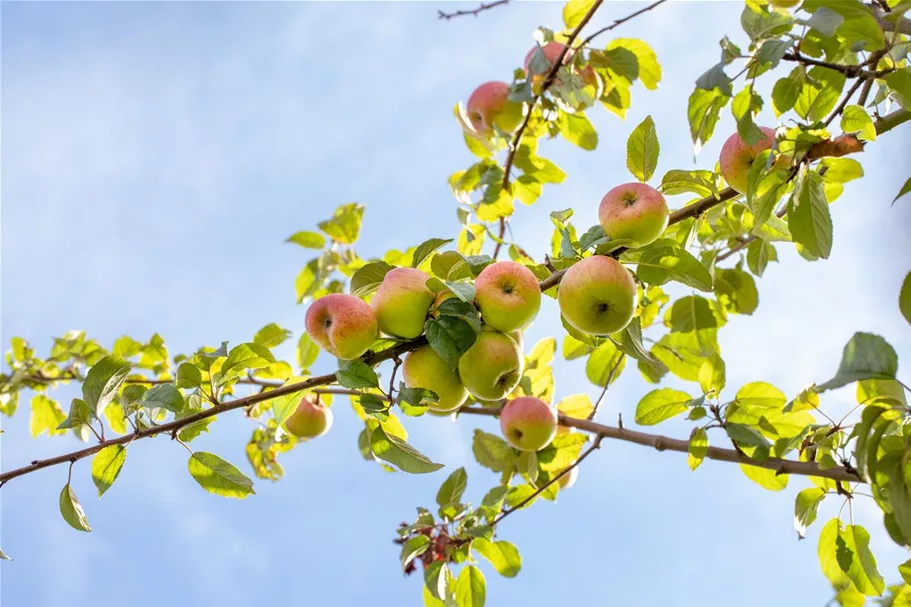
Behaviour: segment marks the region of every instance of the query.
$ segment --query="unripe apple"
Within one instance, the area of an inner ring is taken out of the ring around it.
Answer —
[[[431,390],[439,397],[438,402],[428,404],[431,410],[439,412],[449,412],[461,406],[469,396],[456,371],[429,346],[424,346],[411,352],[405,357],[403,365],[403,373],[406,385],[412,388],[421,388]]]
[[[549,445],[556,435],[558,418],[555,409],[540,399],[532,396],[526,396],[510,400],[502,409],[500,415],[500,424],[502,433],[507,442],[515,448],[522,451],[537,451]]]
[[[568,323],[581,332],[596,335],[608,335],[624,329],[632,319],[636,308],[637,294],[636,284],[630,272],[616,260],[610,257],[596,255],[582,260],[569,268],[561,280],[558,292],[558,301],[561,312]]]
[[[390,336],[406,339],[416,338],[423,333],[424,324],[434,299],[434,293],[425,285],[429,277],[424,271],[413,268],[395,268],[387,273],[372,300],[371,305],[375,311],[379,330]]]
[[[522,329],[528,326],[538,313],[541,302],[541,292],[537,278],[529,269],[518,263],[510,261],[499,261],[487,266],[478,276],[475,282],[476,295],[475,299],[480,309],[483,320],[490,327],[502,332],[509,332]]]
[[[614,240],[631,240],[631,247],[641,247],[652,243],[662,234],[667,227],[669,219],[669,210],[665,199],[659,191],[646,184],[634,182],[616,186],[607,192],[601,200],[599,208],[599,221],[607,236]]]
[[[317,397],[313,395],[306,395],[301,400],[297,408],[287,419],[284,424],[286,430],[291,434],[299,438],[312,439],[323,435],[332,427],[333,415],[330,409],[318,401]]]
[[[306,312],[305,319],[306,330],[311,339],[324,350],[342,360],[351,360],[362,356],[370,347],[377,338],[378,324],[374,310],[362,300],[352,295],[337,293],[323,296],[312,303]]]
[[[578,466],[571,468],[571,470],[565,474],[557,481],[561,489],[568,489],[572,487],[575,483],[577,479],[578,475]]]
[[[753,146],[748,146],[736,131],[725,142],[722,148],[719,161],[721,174],[730,187],[742,194],[747,193],[748,183],[748,173],[751,167],[752,163],[761,152],[772,147],[775,137],[774,129],[766,127],[759,127],[763,134],[763,138]]]
[[[459,375],[463,383],[470,393],[479,399],[488,400],[497,400],[506,396],[519,384],[524,368],[524,357],[514,339],[503,333],[484,328],[478,336],[477,340],[461,357],[458,364]]]
[[[470,96],[466,105],[466,111],[473,130],[478,134],[486,137],[492,134],[494,126],[507,133],[512,133],[516,131],[524,120],[524,106],[521,102],[509,101],[509,85],[504,82],[493,81],[485,83],[476,88]]]

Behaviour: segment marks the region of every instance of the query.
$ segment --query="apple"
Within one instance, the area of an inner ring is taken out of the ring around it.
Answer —
[[[476,134],[486,137],[492,135],[494,126],[507,133],[514,133],[524,121],[524,105],[520,102],[512,101],[508,99],[510,91],[508,83],[496,81],[483,83],[473,91],[466,105],[466,110],[471,127]]]
[[[352,295],[337,293],[323,296],[312,303],[305,314],[305,328],[311,339],[324,350],[340,359],[347,360],[358,358],[366,352],[377,338],[378,324],[374,310],[362,300]]]
[[[534,55],[539,47],[537,45],[531,49],[526,55],[524,62],[524,70],[527,76],[532,78],[534,84],[540,83],[558,59],[565,46],[564,44],[552,41],[540,47],[551,67],[539,74],[531,75],[531,62]],[[570,49],[564,58],[564,63],[569,62],[574,51]]]
[[[526,328],[538,313],[541,303],[541,293],[537,277],[527,267],[512,261],[499,261],[485,267],[475,280],[475,299],[480,309],[483,321],[493,329],[506,333]]]
[[[561,489],[568,489],[572,487],[575,483],[577,479],[578,475],[578,466],[574,467],[568,472],[561,477],[557,482]]]
[[[556,410],[539,398],[528,396],[511,399],[502,409],[500,415],[500,424],[502,433],[507,442],[515,448],[522,451],[537,451],[549,445],[556,435],[558,420]]]
[[[411,352],[405,357],[402,369],[406,385],[412,388],[421,388],[434,391],[439,398],[438,402],[429,404],[430,409],[437,412],[450,412],[461,406],[469,396],[456,371],[429,346],[424,346]]]
[[[570,325],[582,332],[594,335],[608,335],[624,329],[632,319],[636,308],[637,296],[637,287],[631,273],[618,261],[610,257],[595,255],[582,260],[569,268],[560,283],[558,291],[558,302],[562,315]]]
[[[766,127],[760,127],[764,137],[753,146],[748,146],[736,131],[725,142],[722,148],[719,161],[721,174],[730,187],[742,194],[747,193],[748,181],[748,173],[755,158],[763,151],[772,147],[775,137],[774,129]]]
[[[406,339],[418,338],[423,332],[425,322],[435,296],[426,284],[430,277],[423,271],[413,268],[395,268],[388,272],[371,301],[371,305],[375,311],[379,330],[390,336]]]
[[[659,191],[646,184],[634,182],[616,186],[607,192],[601,200],[598,213],[599,221],[606,235],[614,240],[630,240],[633,247],[641,247],[652,243],[666,230],[669,219],[669,210],[665,199]]]
[[[288,417],[284,424],[286,430],[291,434],[299,438],[312,439],[326,434],[332,425],[333,417],[331,410],[320,402],[317,396],[308,394],[303,397],[295,411]]]
[[[458,364],[458,369],[462,382],[470,393],[479,399],[489,401],[502,399],[518,385],[524,369],[524,357],[515,341],[507,335],[485,327],[478,336],[477,340],[461,357]]]

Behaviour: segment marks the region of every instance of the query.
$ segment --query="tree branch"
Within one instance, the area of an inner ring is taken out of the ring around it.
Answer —
[[[482,12],[499,6],[508,4],[510,0],[498,0],[486,4],[482,3],[477,8],[469,10],[459,10],[449,13],[447,13],[441,10],[438,10],[438,18],[442,20],[448,20],[463,16],[477,16]]]
[[[897,68],[889,68],[873,71],[864,69],[858,65],[845,65],[818,60],[801,54],[788,52],[783,55],[782,59],[787,61],[796,62],[806,65],[818,66],[833,70],[844,74],[846,78],[855,78],[872,79],[879,78],[886,74],[893,72]]]
[[[710,446],[705,457],[712,460],[743,464],[773,470],[778,474],[791,474],[824,478],[847,482],[865,482],[847,467],[836,467],[822,470],[815,462],[805,462],[772,458],[765,461],[755,460],[738,451]],[[654,448],[659,451],[672,451],[688,453],[689,441],[683,440],[616,427],[607,426],[588,420],[574,418],[559,414],[559,424],[593,434],[599,437],[624,441]],[[458,411],[459,414],[470,414],[490,416],[498,416],[500,407],[465,407]]]
[[[246,407],[281,396],[291,394],[315,387],[328,385],[337,381],[336,374],[331,373],[259,393],[217,405],[184,418],[104,441],[91,447],[59,456],[43,460],[35,460],[29,465],[0,474],[0,486],[14,478],[45,468],[69,462],[74,462],[94,454],[107,446],[127,444],[139,439],[170,433],[174,433],[191,424],[230,411]],[[426,344],[426,339],[422,337],[379,352],[366,354],[361,360],[371,366],[393,358]]]
[[[640,15],[653,9],[667,1],[668,0],[657,0],[656,2],[623,18],[615,20],[611,25],[598,30],[583,40],[580,47],[583,47],[590,43],[595,37],[612,30],[622,24]]]

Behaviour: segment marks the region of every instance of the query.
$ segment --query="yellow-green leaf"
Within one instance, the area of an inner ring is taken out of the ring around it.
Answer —
[[[126,455],[126,449],[121,445],[111,445],[101,450],[93,457],[91,471],[93,481],[98,489],[98,494],[99,498],[107,491],[117,478],[125,461]]]
[[[191,455],[188,461],[188,470],[192,477],[208,492],[227,497],[243,499],[254,493],[252,481],[231,464],[214,454],[206,452],[196,452]]]

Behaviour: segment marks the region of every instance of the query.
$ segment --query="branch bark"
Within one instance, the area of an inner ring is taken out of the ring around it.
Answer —
[[[705,457],[712,460],[743,464],[773,470],[778,474],[791,474],[827,478],[838,481],[853,482],[865,482],[849,468],[841,467],[822,469],[815,463],[772,458],[762,462],[751,458],[740,452],[734,450],[710,446]],[[620,440],[654,448],[659,451],[671,451],[688,453],[689,441],[600,424],[592,421],[574,418],[559,414],[559,423],[594,435],[601,438]],[[497,407],[467,407],[459,410],[458,414],[470,414],[496,417],[501,409]]]

